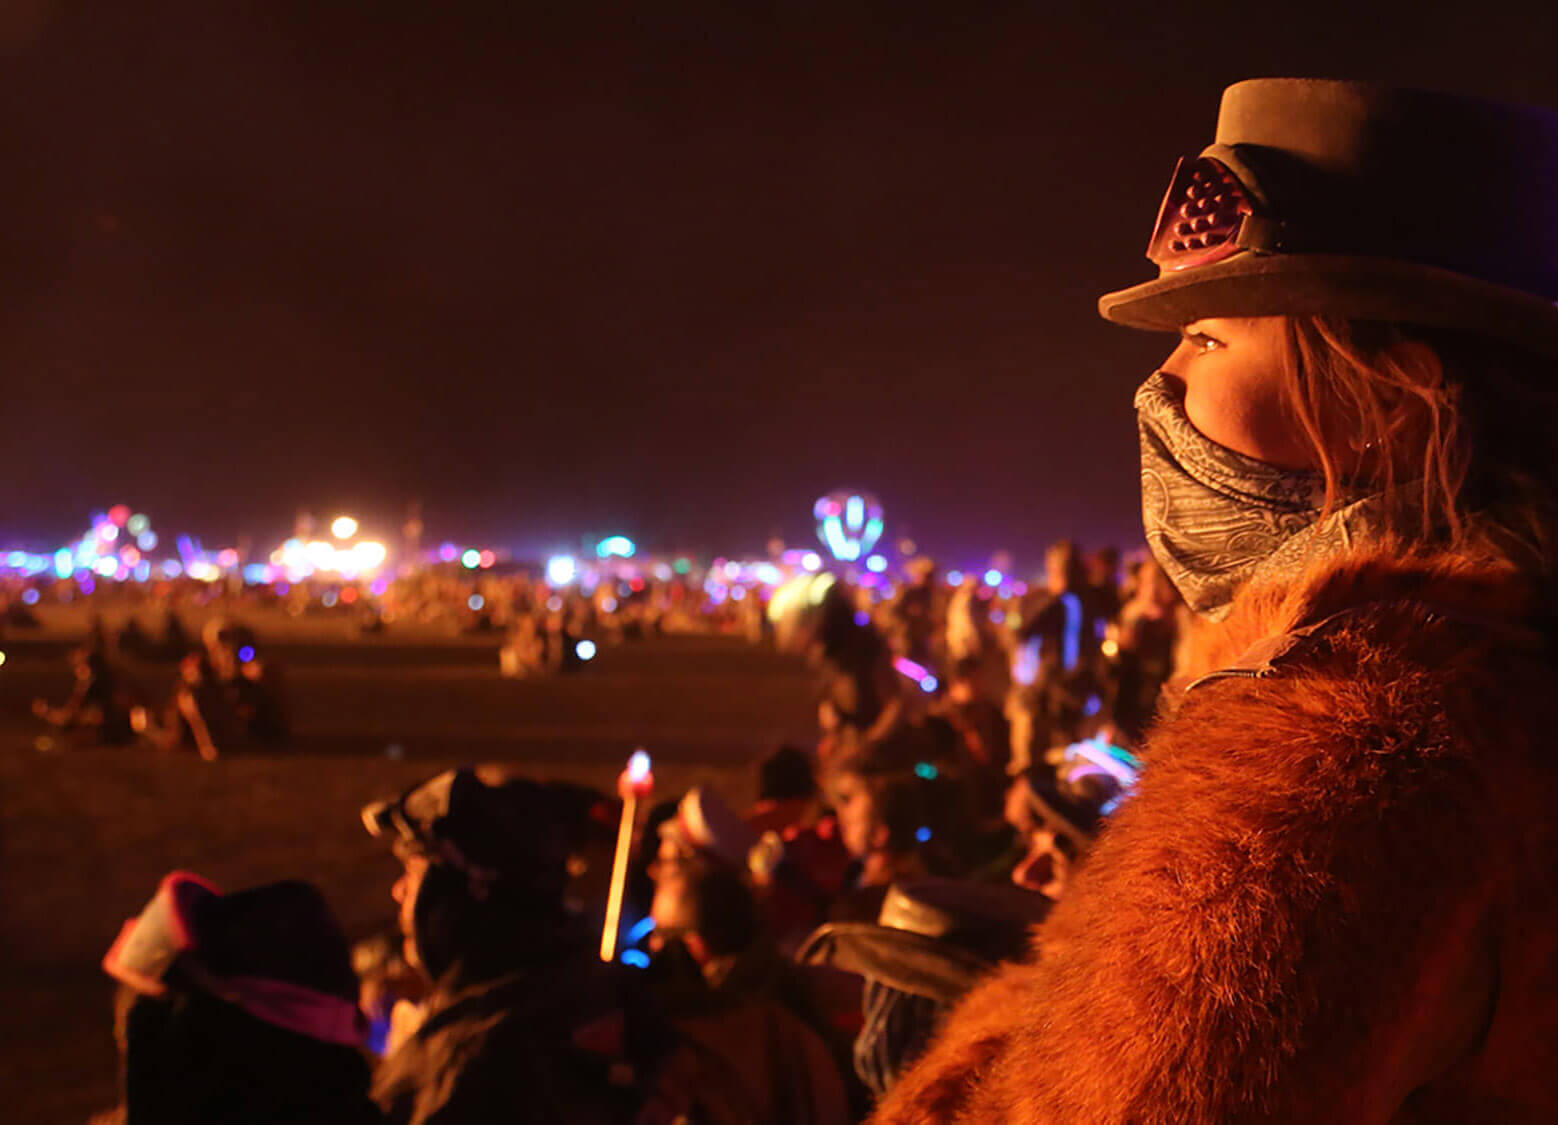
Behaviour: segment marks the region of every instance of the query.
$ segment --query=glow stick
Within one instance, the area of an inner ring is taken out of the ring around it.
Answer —
[[[635,821],[638,798],[652,792],[653,780],[649,755],[641,748],[632,753],[627,767],[619,777],[618,788],[623,804],[600,948],[600,957],[603,962],[611,963],[615,956],[622,900],[625,892],[625,883]]]

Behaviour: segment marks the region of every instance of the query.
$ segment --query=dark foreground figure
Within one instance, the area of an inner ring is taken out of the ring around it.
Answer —
[[[357,1007],[357,984],[346,943],[328,907],[313,886],[298,882],[277,883],[224,896],[199,877],[180,872],[169,875],[140,916],[127,923],[102,965],[121,985],[116,1005],[116,1034],[122,1048],[122,1106],[96,1120],[141,1125],[192,1125],[215,1122],[237,1125],[371,1125],[381,1117],[367,1097],[369,1066],[363,1048],[366,1027]]]
[[[1239,84],[1226,92],[1215,145],[1180,166],[1150,248],[1160,279],[1102,299],[1104,315],[1132,326],[1183,331],[1185,341],[1139,393],[1145,528],[1154,553],[1192,608],[1210,618],[1192,685],[1148,739],[1140,789],[1103,833],[1086,868],[1039,932],[1029,964],[1005,967],[955,1011],[927,1057],[890,1092],[878,1122],[1039,1122],[1057,1125],[1208,1125],[1235,1122],[1558,1122],[1558,846],[1551,811],[1558,796],[1558,686],[1552,645],[1558,572],[1558,465],[1552,440],[1558,385],[1558,114],[1331,81],[1275,80]],[[1474,205],[1476,221],[1450,221]]]
[[[598,960],[598,931],[566,905],[570,863],[591,823],[615,823],[616,808],[592,816],[590,795],[570,786],[511,779],[490,784],[470,769],[442,773],[398,799],[363,810],[370,831],[391,838],[406,871],[395,887],[407,962],[424,976],[428,995],[419,1006],[398,1009],[387,1056],[374,1076],[372,1093],[389,1121],[401,1125],[483,1125],[494,1122],[744,1125],[766,1122],[824,1123],[842,1120],[842,1090],[825,1048],[784,1060],[752,1047],[763,1044],[797,1044],[806,1030],[779,1006],[712,994],[704,1023],[657,994],[652,974]],[[755,1080],[742,1060],[805,1085],[813,1061],[838,1091],[838,1113],[817,1112],[807,1096],[782,1085],[790,1111],[774,1114],[762,1093],[774,1084]],[[718,1030],[726,1039],[710,1042],[700,1031]],[[779,1020],[788,1020],[789,1034],[774,1033]]]

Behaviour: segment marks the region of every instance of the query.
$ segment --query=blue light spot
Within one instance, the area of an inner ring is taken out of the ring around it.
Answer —
[[[621,954],[620,959],[622,963],[640,969],[648,969],[650,962],[648,955],[641,950],[633,949],[627,949]]]
[[[629,929],[625,938],[627,945],[636,945],[657,928],[655,918],[651,915],[643,918]]]
[[[932,837],[932,832],[930,827],[922,826],[916,830],[915,836],[917,841],[921,843],[928,842]]]
[[[240,662],[245,663],[253,662],[255,658],[255,649],[251,646],[245,645],[238,649],[237,656]]]
[[[390,1027],[390,1020],[388,1016],[374,1018],[370,1021],[367,1042],[368,1049],[376,1056],[382,1056],[387,1052]]]
[[[35,589],[29,588],[22,593],[21,598],[24,604],[30,605],[34,605],[38,603],[40,599],[40,593]]]
[[[582,661],[588,661],[594,658],[597,651],[597,647],[595,643],[588,639],[578,641],[575,647],[575,655]]]
[[[328,608],[336,605],[339,597],[335,591],[328,591],[322,596],[321,601],[324,606]]]
[[[479,611],[485,606],[485,600],[483,596],[479,594],[472,594],[467,601],[468,608],[474,611]]]
[[[1080,599],[1076,594],[1068,592],[1060,596],[1066,613],[1066,622],[1063,640],[1063,650],[1062,663],[1064,668],[1069,671],[1076,668],[1080,652],[1080,636],[1083,625],[1083,613]]]
[[[860,627],[867,627],[870,623],[870,615],[864,610],[855,612],[854,619],[854,623]]]
[[[998,587],[1001,583],[1003,579],[1002,573],[998,569],[992,568],[985,572],[983,577],[986,585],[993,587]]]
[[[888,562],[886,558],[879,554],[873,554],[866,559],[866,568],[873,573],[879,574],[885,572],[888,567]]]
[[[927,762],[920,762],[915,765],[914,770],[915,774],[919,777],[926,780],[935,780],[939,775],[939,770],[934,764]]]
[[[919,685],[922,691],[928,694],[933,693],[937,690],[939,683],[937,679],[934,675],[927,675],[919,681]]]
[[[955,570],[947,572],[946,579],[949,585],[954,586],[962,585],[963,577],[962,572]]]
[[[1096,693],[1088,695],[1084,703],[1083,711],[1085,716],[1092,716],[1098,714],[1102,707],[1102,700]]]

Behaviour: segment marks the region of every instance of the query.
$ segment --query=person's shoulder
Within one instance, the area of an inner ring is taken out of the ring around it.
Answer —
[[[1529,657],[1544,646],[1528,625],[1537,601],[1536,582],[1503,562],[1464,554],[1411,552],[1385,546],[1346,554],[1317,565],[1293,582],[1245,589],[1221,621],[1196,620],[1192,626],[1187,658],[1170,698],[1176,700],[1185,686],[1229,679],[1284,679],[1297,682],[1326,675],[1329,654],[1343,654],[1342,674],[1352,675],[1347,660],[1366,670],[1387,661],[1404,666],[1443,665],[1448,652],[1483,646]]]

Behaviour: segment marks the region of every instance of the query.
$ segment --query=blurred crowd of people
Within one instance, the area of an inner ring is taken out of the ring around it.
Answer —
[[[502,674],[517,677],[578,672],[604,646],[674,634],[734,633],[759,641],[766,631],[762,596],[712,598],[698,579],[606,575],[591,584],[556,587],[525,572],[489,573],[454,567],[421,569],[384,584],[325,582],[259,585],[178,579],[144,584],[22,580],[0,580],[0,636],[33,637],[44,631],[44,615],[69,603],[89,607],[85,638],[69,650],[73,686],[63,701],[34,700],[33,711],[46,727],[45,745],[141,745],[163,750],[194,750],[209,761],[229,749],[266,749],[285,744],[289,729],[282,673],[273,655],[278,637],[313,642],[318,633],[289,633],[285,622],[301,618],[345,626],[337,641],[365,643],[414,630],[411,640],[464,637],[493,644]]]
[[[617,794],[472,768],[446,772],[360,813],[401,862],[394,927],[350,947],[317,889],[289,881],[226,895],[193,873],[172,872],[103,960],[120,987],[116,1019],[123,1056],[123,1104],[103,1120],[487,1122],[858,1122],[931,1039],[940,1016],[996,963],[1024,956],[1028,932],[1064,893],[1102,823],[1129,791],[1140,764],[1135,751],[1180,642],[1184,616],[1154,563],[1138,562],[1118,585],[1116,556],[1059,543],[1049,552],[1044,581],[1015,599],[975,579],[950,587],[927,563],[889,600],[876,600],[829,574],[806,575],[775,591],[766,616],[774,643],[806,655],[817,672],[819,731],[815,745],[781,747],[758,765],[755,803],[743,810],[708,786],[670,796],[633,817],[627,773]],[[228,683],[254,660],[245,633],[216,624],[180,660],[200,683]],[[624,824],[632,844],[610,912],[613,858]],[[106,689],[100,666],[71,706],[100,705]],[[163,724],[177,725],[199,745],[199,728],[176,706]],[[565,630],[589,615],[588,599],[575,598]]]
[[[69,652],[74,684],[66,700],[56,705],[43,698],[33,700],[32,711],[50,732],[42,746],[49,748],[60,738],[74,744],[121,746],[142,745],[163,751],[192,750],[209,762],[228,749],[275,747],[285,742],[289,731],[280,674],[262,653],[252,628],[216,617],[208,618],[197,639],[190,637],[177,613],[169,610],[161,636],[153,637],[134,618],[114,636],[96,618],[85,642]],[[162,678],[143,670],[170,665],[175,669],[171,689],[162,688]],[[143,672],[137,675],[126,670],[131,663]]]

